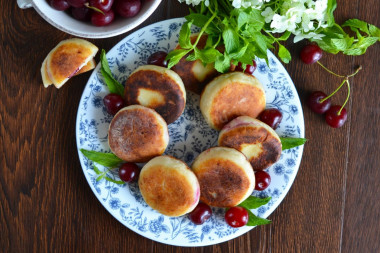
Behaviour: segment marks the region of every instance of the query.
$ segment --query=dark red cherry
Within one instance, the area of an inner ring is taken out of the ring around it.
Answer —
[[[323,114],[331,107],[331,103],[330,99],[324,100],[326,101],[321,102],[321,100],[327,97],[327,95],[321,91],[315,91],[308,97],[307,102],[308,107],[314,112],[318,114]]]
[[[343,108],[339,114],[341,107],[340,105],[334,105],[326,112],[325,119],[328,125],[334,128],[339,128],[343,126],[347,119],[347,112],[345,108]]]
[[[105,26],[111,23],[114,19],[114,13],[112,9],[110,11],[101,13],[96,11],[93,12],[91,16],[91,23],[96,26]]]
[[[259,191],[263,191],[264,190],[270,185],[271,179],[270,175],[267,172],[263,171],[258,171],[256,172],[255,173],[255,190]]]
[[[112,9],[111,8],[114,2],[114,0],[90,0],[89,3],[91,7],[94,7],[104,12],[107,12]]]
[[[212,214],[212,209],[207,204],[200,202],[199,202],[197,206],[195,208],[189,215],[190,220],[195,224],[197,225],[201,225],[202,224],[210,218]]]
[[[256,69],[257,67],[257,65],[255,61],[253,59],[252,64],[253,65],[246,65],[246,69],[245,69],[244,73],[250,74],[252,75]],[[239,71],[242,72],[243,70],[242,64],[243,63],[239,62],[235,69],[235,71]]]
[[[248,213],[248,211],[244,208],[239,206],[235,206],[227,210],[227,211],[225,214],[225,221],[232,227],[241,227],[247,224],[249,218]]]
[[[166,68],[168,65],[168,61],[165,59],[167,55],[167,53],[163,51],[158,51],[149,56],[148,61],[147,59],[147,64],[151,65],[155,65],[159,66],[164,67]]]
[[[119,178],[123,181],[128,183],[133,181],[137,181],[138,177],[139,177],[140,171],[139,167],[134,163],[130,163],[128,162],[123,164],[122,164],[120,168],[119,169]]]
[[[312,44],[308,44],[310,45],[306,45],[301,51],[301,52],[300,56],[302,61],[306,64],[312,64],[318,61],[322,56],[322,51],[320,47],[316,45]]]
[[[55,10],[63,11],[67,10],[70,6],[68,2],[65,0],[50,0],[50,4],[52,8],[57,9]]]
[[[67,0],[68,4],[73,7],[80,8],[78,7],[83,7],[87,1],[88,0]]]
[[[91,10],[89,8],[85,7],[81,7],[77,8],[73,7],[71,9],[71,13],[74,18],[78,20],[85,21],[89,21],[91,18]]]
[[[260,114],[258,117],[259,120],[265,123],[275,130],[279,125],[281,122],[283,117],[281,111],[275,108],[269,108],[271,109],[267,109],[260,113]]]
[[[111,94],[106,95],[103,99],[104,104],[108,113],[112,114],[110,115],[115,115],[118,111],[124,107],[125,107],[125,103],[123,99],[120,95],[111,93]]]
[[[120,15],[124,17],[128,18],[136,16],[139,12],[141,8],[141,1],[139,0],[117,0],[114,6],[114,10]]]

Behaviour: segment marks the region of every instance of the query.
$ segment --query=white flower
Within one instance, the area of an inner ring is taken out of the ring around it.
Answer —
[[[271,7],[266,7],[266,9],[262,12],[261,13],[262,16],[265,17],[265,22],[268,23],[272,21],[270,20],[272,20],[275,13],[272,9]]]
[[[209,4],[209,0],[205,0],[207,1],[203,0],[177,0],[181,3],[186,2],[187,5],[191,5],[190,4],[194,6],[195,6],[201,3],[201,2],[205,1],[205,5],[208,6]]]

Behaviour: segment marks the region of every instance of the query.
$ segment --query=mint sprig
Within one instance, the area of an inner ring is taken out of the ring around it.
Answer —
[[[106,153],[88,150],[83,149],[79,149],[85,157],[92,161],[105,167],[111,167],[112,168],[117,167],[124,161],[122,160],[112,153]],[[105,169],[107,170],[103,171],[100,171],[98,167],[94,165],[93,168],[94,172],[98,175],[96,179],[96,181],[100,181],[102,179],[118,184],[124,184],[124,182],[119,180],[115,180],[107,175],[112,171],[108,168]]]
[[[284,137],[283,137],[280,137],[280,138],[282,145],[282,150],[286,150],[289,149],[302,145],[306,143],[307,139],[303,138]]]
[[[100,57],[101,67],[101,73],[108,88],[111,94],[112,93],[117,94],[123,97],[124,93],[124,86],[117,81],[113,76],[108,63],[106,56],[106,52],[103,48],[101,51]]]
[[[248,218],[249,216],[248,222],[245,226],[254,226],[270,224],[271,222],[270,220],[263,218],[261,218],[257,216],[250,211],[250,209],[256,209],[268,203],[271,199],[271,197],[264,198],[260,198],[253,196],[249,196],[248,198],[238,205],[244,208],[248,211]]]

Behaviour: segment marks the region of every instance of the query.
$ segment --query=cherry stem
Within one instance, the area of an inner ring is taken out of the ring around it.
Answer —
[[[335,91],[330,94],[330,95],[323,99],[318,102],[321,103],[322,103],[333,96],[334,94],[338,92],[345,83],[348,82],[348,78],[345,78],[343,81]]]
[[[345,101],[338,113],[339,116],[341,114],[341,112],[347,103],[349,99],[350,95],[350,84],[348,78],[344,80],[347,82],[348,93]]]
[[[354,73],[345,76],[337,74],[330,70],[321,63],[318,60],[317,62],[318,64],[329,73],[338,77],[343,78],[347,78],[355,76],[362,68],[362,66],[359,66]]]

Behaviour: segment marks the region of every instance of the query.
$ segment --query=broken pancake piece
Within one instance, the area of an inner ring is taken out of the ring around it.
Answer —
[[[98,50],[96,46],[89,42],[85,40],[76,38],[66,40],[62,41],[53,49],[50,52],[44,61],[42,65],[41,72],[43,81],[45,88],[49,83],[53,83],[56,88],[59,88],[73,76],[79,72],[85,66],[91,61],[96,54]]]
[[[152,208],[165,215],[175,217],[183,215],[190,212],[195,208],[199,201],[200,193],[200,189],[198,181],[195,175],[185,163],[179,160],[169,156],[159,156],[149,161],[141,170],[138,183],[142,195],[146,203]]]
[[[254,170],[264,170],[279,160],[282,152],[282,145],[279,137],[275,131],[268,125],[256,119],[246,116],[242,116],[233,120],[224,127],[220,133],[218,141],[219,146],[231,147],[243,153],[250,162]]]
[[[197,157],[192,166],[192,168],[198,179],[200,185],[201,193],[200,200],[211,206],[220,207],[232,207],[238,205],[252,194],[255,184],[255,178],[253,170],[250,164],[244,155],[240,152],[232,148],[220,147],[214,147],[203,152]]]
[[[122,160],[129,162],[147,162],[152,158],[163,154],[169,142],[169,137],[167,125],[165,121],[158,113],[151,109],[140,105],[132,105],[122,109],[115,115],[110,124],[108,134],[108,140],[111,151]]]
[[[139,104],[153,109],[159,113],[166,121],[169,124],[175,121],[183,113],[186,102],[186,91],[180,77],[173,71],[162,67],[151,65],[146,65],[138,68],[130,75],[126,82],[124,94],[127,105]]]
[[[186,89],[200,95],[206,84],[219,74],[215,69],[213,63],[208,64],[205,66],[200,60],[190,61],[186,60],[187,56],[185,56],[171,69],[176,72],[182,79]],[[207,35],[202,35],[197,45],[198,48],[203,48],[206,44],[207,39]],[[194,34],[190,36],[191,43],[195,44],[198,34]],[[175,49],[179,49],[181,48],[178,44]]]
[[[262,85],[256,77],[240,72],[233,72],[231,73],[223,74],[216,78],[206,86],[201,96],[200,103],[200,108],[203,115],[210,126],[217,130],[221,130],[223,126],[238,116],[249,116],[255,118],[265,109],[266,103],[265,91]]]
[[[46,62],[47,58],[45,58],[41,68],[41,73],[44,87],[46,88],[49,86],[53,84],[48,75],[47,71],[47,67]],[[79,70],[74,76],[84,73],[91,70],[95,68],[96,64],[95,60],[93,59],[91,59],[88,63]]]

